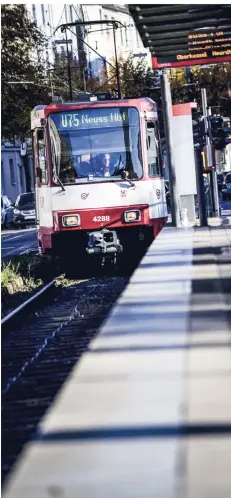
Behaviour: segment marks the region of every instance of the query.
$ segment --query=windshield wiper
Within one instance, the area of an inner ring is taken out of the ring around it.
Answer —
[[[65,192],[65,188],[62,182],[57,174],[56,174],[54,178],[54,182],[59,184],[63,192],[64,190]]]
[[[132,187],[136,187],[135,184],[128,179],[128,173],[127,171],[123,169],[121,172],[121,178],[122,180],[126,180],[130,185]]]
[[[123,167],[119,169],[119,165],[120,166],[122,162],[122,157],[120,153],[120,157],[118,165],[114,173],[120,175],[122,180],[126,180],[130,185],[132,187],[136,187],[135,184],[128,179],[128,174],[129,174],[127,170]]]

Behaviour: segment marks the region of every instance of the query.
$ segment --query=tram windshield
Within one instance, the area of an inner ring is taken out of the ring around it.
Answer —
[[[104,108],[93,108],[60,112],[50,115],[49,120],[49,128],[51,144],[52,160],[54,172],[64,184],[80,183],[92,178],[96,181],[117,180],[121,177],[122,170],[127,171],[127,178],[131,180],[139,180],[143,174],[139,114],[137,108],[128,108],[106,107]]]

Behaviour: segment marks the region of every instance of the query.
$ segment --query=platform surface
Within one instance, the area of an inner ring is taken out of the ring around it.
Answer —
[[[6,498],[231,498],[231,334],[230,325],[231,303],[231,226],[228,218],[224,218],[222,227],[214,219],[208,228],[165,228],[153,243],[111,313],[87,351],[74,369],[39,426],[39,439],[28,444],[10,476],[3,495]]]

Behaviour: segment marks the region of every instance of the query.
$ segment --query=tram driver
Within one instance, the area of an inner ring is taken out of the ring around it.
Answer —
[[[125,167],[126,161],[124,153],[116,153],[112,153],[96,154],[91,155],[89,154],[81,157],[81,162],[79,163],[78,172],[80,175],[86,177],[90,175],[98,177],[109,177],[118,175],[119,171]]]
[[[106,153],[104,154],[99,154],[95,159],[95,172],[97,176],[108,177],[117,175],[119,170],[123,168],[123,163],[121,160],[122,155],[118,153]]]

